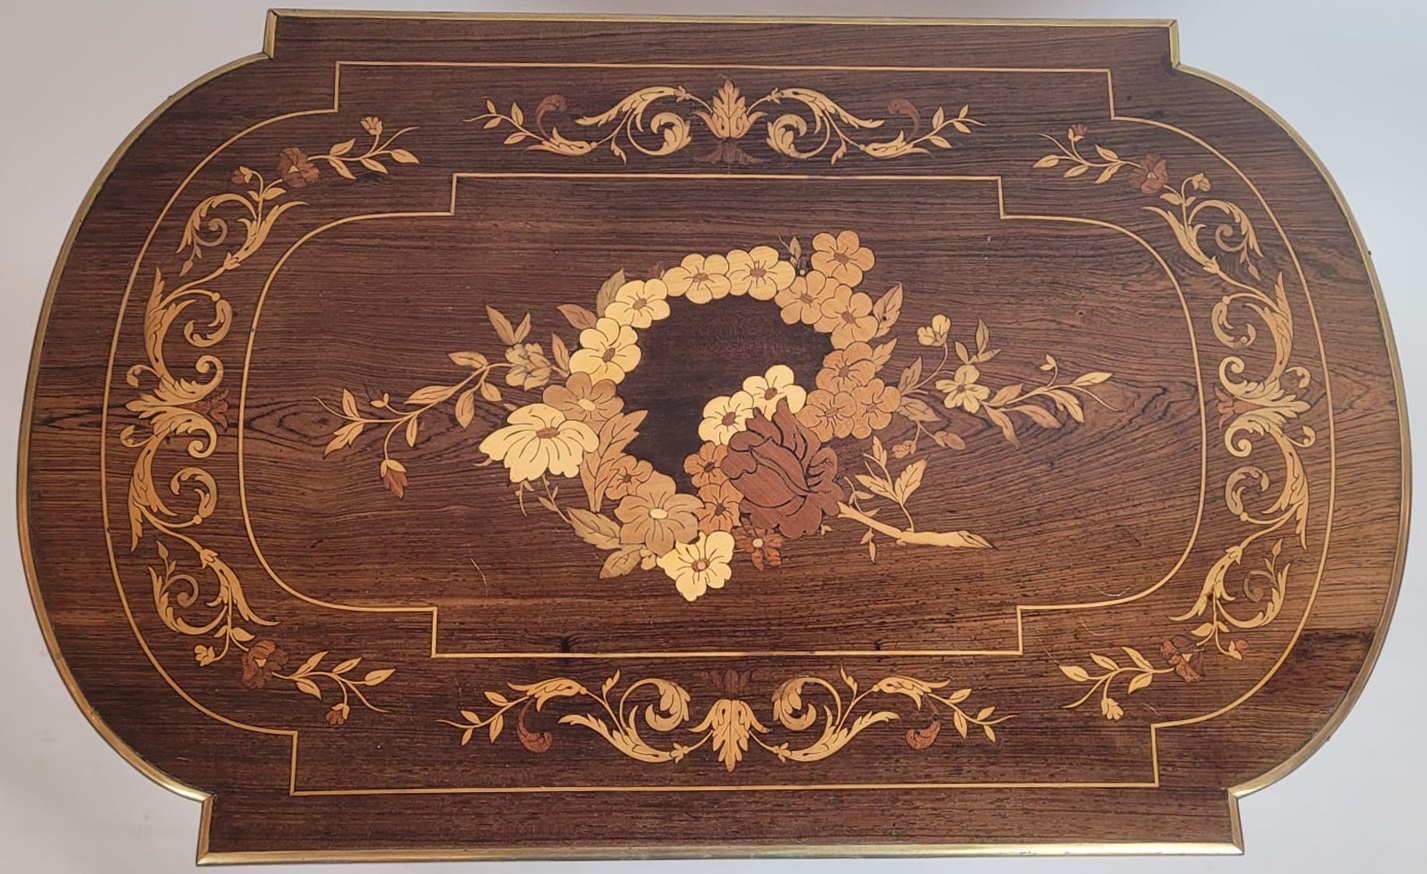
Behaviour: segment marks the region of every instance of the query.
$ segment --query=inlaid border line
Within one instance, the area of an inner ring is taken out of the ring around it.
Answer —
[[[273,265],[260,293],[251,318],[236,421],[239,501],[250,545],[263,570],[281,589],[317,607],[356,612],[387,613],[429,612],[432,620],[430,658],[563,660],[568,659],[672,659],[766,657],[875,657],[1024,656],[1024,613],[1103,608],[1134,602],[1157,592],[1178,574],[1191,555],[1202,525],[1207,491],[1208,442],[1204,382],[1193,315],[1177,277],[1162,256],[1141,236],[1115,223],[1081,217],[1008,213],[1005,208],[1004,182],[1001,176],[983,175],[848,174],[835,176],[810,174],[662,172],[638,173],[558,171],[491,171],[452,173],[450,204],[446,211],[383,212],[344,217],[313,228],[289,246]],[[540,651],[442,652],[438,647],[439,607],[381,607],[344,604],[310,596],[287,583],[268,561],[259,544],[248,505],[244,447],[248,376],[261,314],[272,285],[288,261],[301,247],[330,229],[362,221],[411,218],[444,218],[456,216],[461,179],[580,179],[591,178],[633,180],[678,180],[834,182],[841,181],[994,182],[999,221],[1058,221],[1104,228],[1128,236],[1152,256],[1174,289],[1185,318],[1199,404],[1200,438],[1200,484],[1194,524],[1184,549],[1169,571],[1153,584],[1136,593],[1099,601],[1052,605],[1015,605],[1016,648],[1012,649],[884,649],[736,650],[565,652]]]

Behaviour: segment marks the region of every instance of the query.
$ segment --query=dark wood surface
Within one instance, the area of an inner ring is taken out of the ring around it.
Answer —
[[[152,777],[208,801],[199,856],[209,861],[314,858],[1228,849],[1239,845],[1235,800],[1303,759],[1342,716],[1371,667],[1401,572],[1407,463],[1395,363],[1361,245],[1313,160],[1261,110],[1222,85],[1178,70],[1165,27],[375,18],[283,15],[272,20],[268,56],[237,65],[177,98],[124,151],[87,209],[51,293],[22,441],[23,532],[42,621],[76,697],[117,749]],[[709,403],[748,409],[744,380],[787,376],[798,386],[722,431]],[[642,322],[616,301],[657,297],[662,282],[669,315]],[[634,345],[600,358],[602,333]],[[725,451],[710,474],[684,460]]]

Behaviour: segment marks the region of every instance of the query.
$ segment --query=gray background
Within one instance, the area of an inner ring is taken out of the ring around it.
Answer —
[[[1227,0],[1184,2],[948,2],[737,0],[697,3],[605,2],[453,3],[444,8],[465,10],[698,14],[1178,18],[1183,62],[1228,78],[1278,111],[1314,148],[1339,182],[1371,248],[1397,332],[1407,390],[1418,397],[1427,381],[1427,300],[1420,294],[1424,230],[1422,190],[1427,156],[1422,90],[1427,83],[1427,3],[1366,0],[1348,3]],[[217,65],[260,49],[265,1],[183,2],[179,0],[3,0],[0,34],[0,434],[2,494],[11,493],[14,450],[33,330],[50,272],[75,210],[95,175],[130,129],[170,94]],[[1419,870],[1426,810],[1421,639],[1427,631],[1427,592],[1421,583],[1421,552],[1413,550],[1391,634],[1371,683],[1336,736],[1293,775],[1242,802],[1247,858],[689,862],[676,866],[683,871],[980,871],[1113,872]],[[191,866],[200,807],[147,781],[110,750],[75,707],[50,663],[30,606],[14,535],[0,537],[0,858],[8,872],[179,872]],[[670,863],[563,863],[561,871],[661,871]],[[472,870],[470,864],[350,866],[364,872]],[[398,1],[328,3],[312,0],[310,6],[422,8]],[[0,530],[14,532],[13,503],[0,499]],[[550,863],[511,863],[494,871],[543,871]],[[1421,423],[1415,438],[1420,459],[1427,426]],[[1417,405],[1416,419],[1427,424],[1427,406]]]

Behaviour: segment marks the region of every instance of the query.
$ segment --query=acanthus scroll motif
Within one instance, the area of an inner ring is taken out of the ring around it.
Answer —
[[[254,632],[279,624],[254,611],[232,566],[195,533],[218,509],[218,484],[204,464],[219,446],[220,433],[228,428],[230,403],[222,357],[210,351],[225,339],[232,325],[233,307],[214,284],[238,270],[262,247],[280,218],[306,202],[290,198],[291,192],[319,183],[324,166],[343,179],[389,172],[386,162],[416,164],[417,156],[393,143],[413,127],[387,134],[381,119],[368,115],[360,124],[372,141],[359,153],[355,137],[311,156],[297,146],[279,152],[274,179],[246,165],[236,168],[229,179],[233,189],[204,197],[190,213],[175,254],[184,258],[175,278],[156,268],[144,312],[145,361],[129,367],[125,380],[141,394],[125,405],[142,423],[123,428],[119,442],[137,451],[127,493],[132,552],[148,532],[154,533],[158,564],[148,567],[156,613],[169,630],[204,641],[194,646],[194,659],[203,667],[221,662],[235,650],[241,652],[241,684],[256,690],[277,679],[324,702],[323,684],[341,694],[325,715],[327,723],[340,726],[350,716],[352,699],[378,713],[362,691],[386,681],[392,669],[354,673],[362,658],[350,658],[324,670],[325,651],[313,654],[291,673],[282,673],[288,658],[276,642]],[[175,373],[166,351],[174,324],[187,314],[181,333],[188,346],[199,351],[190,373]],[[154,475],[155,459],[175,440],[183,440],[188,462],[168,478],[166,498]],[[185,569],[169,544],[182,544],[197,562],[197,571]],[[192,494],[193,508],[185,515],[170,504],[187,491]],[[193,318],[193,307],[207,305],[207,319]],[[210,577],[216,591],[205,597],[203,579]],[[192,277],[207,257],[211,266]]]
[[[1231,458],[1244,460],[1227,475],[1223,492],[1226,509],[1250,529],[1211,566],[1195,604],[1171,621],[1199,623],[1186,635],[1174,635],[1159,646],[1166,667],[1155,668],[1129,647],[1124,648],[1136,667],[1123,669],[1113,657],[1092,653],[1092,661],[1105,673],[1093,674],[1076,665],[1060,667],[1072,681],[1093,683],[1090,693],[1068,706],[1078,707],[1100,690],[1102,714],[1108,719],[1120,719],[1124,710],[1109,694],[1111,682],[1128,674],[1127,695],[1149,686],[1156,675],[1174,672],[1187,683],[1200,680],[1206,651],[1241,661],[1248,649],[1247,639],[1233,635],[1266,627],[1280,614],[1286,595],[1291,562],[1282,561],[1285,529],[1306,549],[1309,485],[1299,452],[1316,444],[1316,430],[1300,421],[1311,407],[1300,395],[1312,382],[1309,370],[1293,363],[1293,316],[1281,272],[1266,283],[1261,266],[1264,256],[1249,214],[1232,200],[1209,195],[1214,186],[1204,172],[1193,173],[1173,185],[1165,158],[1152,153],[1134,161],[1101,144],[1093,144],[1093,157],[1082,150],[1089,132],[1085,125],[1073,125],[1063,140],[1043,134],[1057,149],[1034,162],[1035,169],[1064,169],[1062,176],[1069,179],[1096,174],[1092,184],[1101,185],[1127,170],[1135,190],[1158,201],[1143,208],[1164,220],[1183,253],[1227,288],[1212,310],[1211,325],[1216,340],[1234,353],[1220,359],[1215,390],[1223,446]],[[1263,325],[1273,344],[1265,373],[1253,378],[1244,353],[1256,344],[1260,330],[1253,321],[1236,321],[1241,312]],[[1254,568],[1245,571],[1236,595],[1228,580],[1258,541],[1273,537],[1273,542]],[[1248,462],[1263,438],[1276,448],[1283,469],[1276,480],[1261,464]],[[1253,508],[1254,493],[1272,496],[1260,509]]]
[[[477,731],[484,730],[492,744],[499,740],[512,710],[516,715],[516,736],[523,747],[535,754],[548,752],[554,744],[554,733],[530,728],[530,720],[552,702],[588,704],[587,708],[558,717],[558,725],[581,727],[598,735],[622,755],[647,764],[677,763],[707,745],[728,772],[733,772],[751,749],[760,749],[783,762],[809,763],[827,759],[847,747],[854,738],[871,727],[900,719],[898,712],[863,706],[873,698],[907,698],[918,712],[930,710],[931,722],[905,731],[906,743],[916,751],[933,746],[946,720],[964,740],[975,727],[992,743],[997,742],[996,726],[1014,717],[996,714],[996,706],[985,706],[972,713],[961,706],[974,694],[970,687],[947,692],[950,681],[931,682],[908,676],[888,675],[864,690],[846,670],[839,673],[843,688],[819,676],[797,676],[778,684],[771,696],[771,722],[799,736],[822,723],[814,738],[804,741],[766,739],[774,731],[760,719],[745,695],[752,675],[746,672],[723,671],[704,674],[719,694],[695,726],[691,693],[681,684],[661,678],[644,678],[628,684],[616,697],[611,697],[623,678],[618,670],[596,692],[569,677],[554,677],[528,684],[509,684],[514,696],[487,690],[484,697],[496,709],[486,716],[471,710],[461,710],[462,721],[441,720],[461,732],[460,745],[468,745]],[[687,744],[674,739],[664,743],[645,739],[643,727],[665,737],[681,729],[692,736]],[[826,699],[820,710],[813,697]]]
[[[745,139],[762,120],[765,136],[761,144],[778,155],[803,161],[827,154],[831,165],[853,152],[877,159],[888,159],[952,148],[950,134],[968,135],[983,123],[970,115],[970,105],[962,105],[954,115],[938,105],[924,121],[922,112],[906,97],[896,97],[888,102],[887,113],[907,118],[908,128],[889,138],[870,133],[883,127],[887,120],[860,117],[822,92],[806,88],[776,88],[750,102],[733,82],[726,80],[709,102],[681,86],[653,86],[634,91],[600,114],[574,117],[574,124],[591,132],[587,138],[573,138],[561,133],[556,122],[546,127],[547,117],[565,117],[570,107],[565,96],[556,93],[541,99],[528,123],[524,110],[515,102],[507,113],[500,111],[493,100],[486,100],[486,112],[464,119],[489,129],[510,128],[503,144],[576,158],[607,148],[619,160],[627,163],[630,150],[648,157],[665,157],[683,150],[694,141],[693,120],[698,119],[717,141],[713,151],[697,159],[706,163],[753,164],[766,161],[745,149]]]

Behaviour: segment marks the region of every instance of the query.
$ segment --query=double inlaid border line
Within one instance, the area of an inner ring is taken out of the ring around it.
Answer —
[[[835,176],[810,174],[665,172],[495,171],[461,172],[452,173],[450,200],[447,210],[373,213],[344,217],[319,225],[294,241],[274,263],[260,291],[250,323],[236,423],[239,500],[250,547],[269,578],[290,595],[313,605],[329,609],[367,613],[429,613],[431,617],[431,659],[545,660],[698,659],[765,657],[801,657],[805,658],[1023,656],[1025,613],[1107,608],[1140,600],[1166,586],[1186,564],[1196,544],[1203,520],[1207,490],[1208,442],[1204,380],[1193,316],[1181,284],[1163,257],[1143,237],[1115,223],[1083,217],[1006,212],[1004,179],[995,175],[848,174]],[[724,182],[830,182],[861,181],[994,183],[998,220],[1063,222],[1103,228],[1126,236],[1150,254],[1174,290],[1184,317],[1200,410],[1199,489],[1194,524],[1184,548],[1168,572],[1156,582],[1135,593],[1097,601],[1044,605],[1016,605],[1004,615],[1007,622],[1015,617],[1015,648],[985,649],[846,649],[830,648],[771,650],[605,651],[579,652],[525,651],[441,651],[438,644],[440,607],[376,607],[344,604],[310,596],[286,582],[260,548],[248,502],[244,442],[249,371],[262,311],[274,282],[290,258],[304,245],[331,229],[363,221],[456,217],[461,180],[513,178],[563,180],[593,178],[624,180],[634,185],[644,180],[694,180]]]

